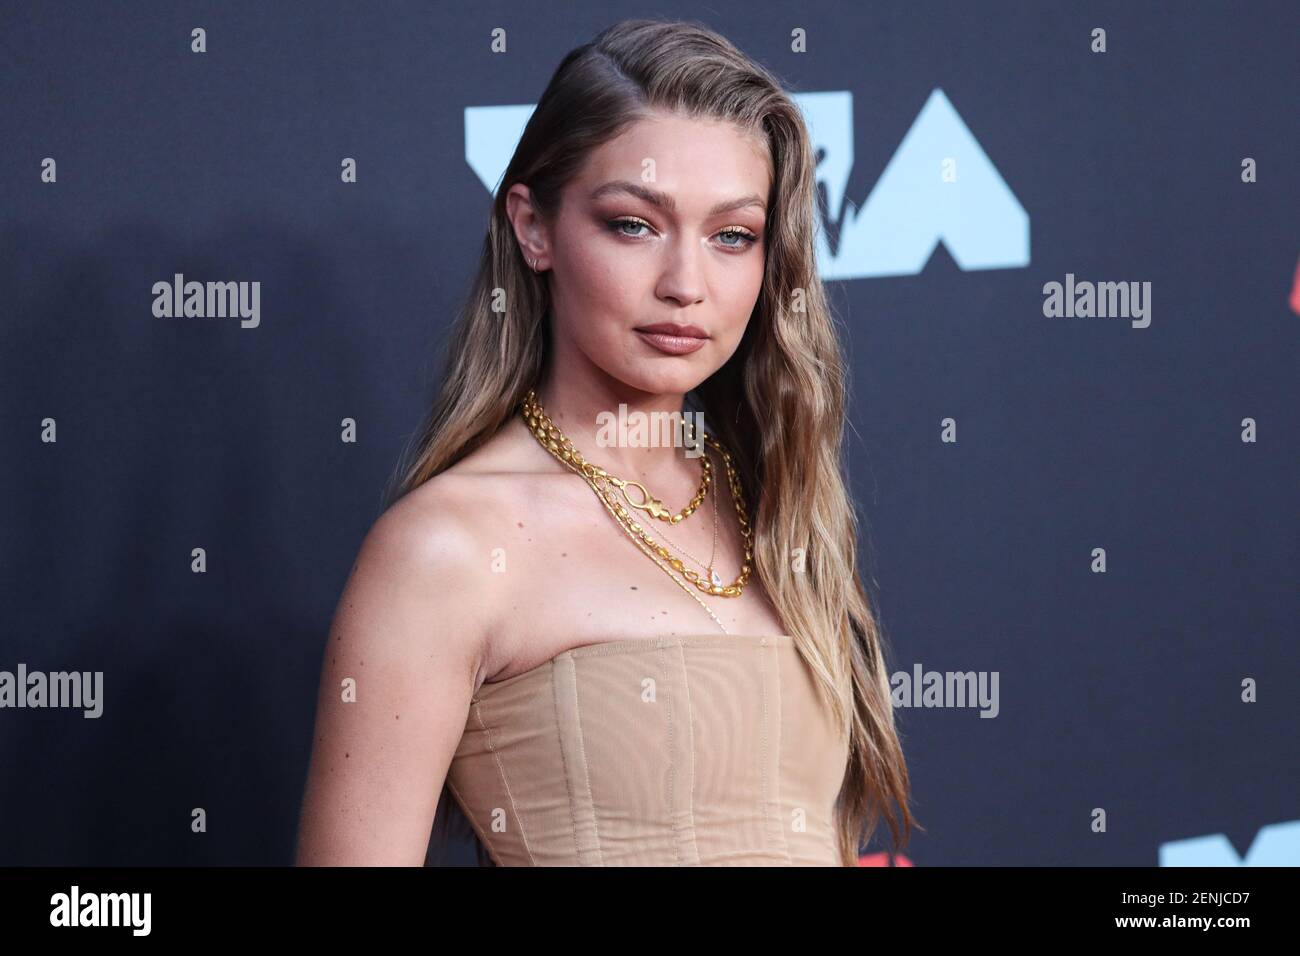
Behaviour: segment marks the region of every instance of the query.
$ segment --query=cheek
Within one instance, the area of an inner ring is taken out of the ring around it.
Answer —
[[[606,304],[606,309],[623,310],[634,308],[645,294],[653,291],[649,272],[646,268],[644,256],[637,257],[634,251],[620,246],[616,241],[595,237],[590,244],[577,279],[585,285],[584,293],[590,300]]]
[[[761,249],[754,249],[745,258],[744,268],[736,271],[737,283],[741,288],[740,297],[748,302],[751,307],[758,297],[761,291],[765,272],[764,260]]]
[[[563,303],[564,325],[562,333],[590,358],[602,365],[616,360],[628,350],[628,329],[638,323],[634,320],[644,300],[645,291],[633,287],[635,277],[631,270],[620,267],[616,257],[610,257],[607,253],[588,250],[579,260],[567,262],[563,291],[557,290]]]
[[[588,341],[597,340],[604,335],[615,335],[617,330],[636,324],[634,320],[649,298],[653,297],[653,288],[647,285],[647,271],[631,257],[607,243],[594,242],[572,263],[566,279],[567,291],[566,300],[582,329],[576,331]]]
[[[728,319],[727,325],[730,336],[737,344],[745,330],[761,292],[764,272],[761,251],[756,249],[746,256],[742,266],[725,270],[715,290],[721,304],[721,311]]]

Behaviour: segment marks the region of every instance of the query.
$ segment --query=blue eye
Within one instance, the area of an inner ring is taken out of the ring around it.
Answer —
[[[721,236],[731,235],[743,240],[743,244],[739,243],[722,243],[729,248],[743,248],[753,244],[757,239],[750,234],[739,230],[729,229],[718,234]]]
[[[640,238],[640,235],[638,235],[623,231],[622,226],[630,226],[642,228],[649,228],[649,225],[640,220],[624,218],[613,220],[608,224],[612,231],[619,235],[625,236],[629,238]]]

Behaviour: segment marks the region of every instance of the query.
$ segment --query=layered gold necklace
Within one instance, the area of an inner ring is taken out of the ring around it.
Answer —
[[[586,460],[567,437],[547,416],[534,391],[530,389],[520,406],[521,413],[530,430],[542,446],[563,464],[583,477],[624,530],[641,549],[702,605],[725,632],[725,628],[687,583],[699,591],[714,596],[739,598],[752,573],[753,548],[752,534],[746,512],[741,484],[731,456],[710,434],[702,433],[703,439],[719,453],[723,460],[744,543],[744,556],[739,574],[732,584],[723,584],[709,562],[707,581],[652,538],[628,509],[640,511],[674,526],[693,514],[703,501],[712,483],[712,467],[707,454],[702,455],[702,472],[700,488],[690,502],[679,513],[673,513],[640,482],[621,478]],[[621,502],[611,490],[611,486],[623,493]],[[715,501],[715,550],[716,542],[717,501]],[[637,490],[636,497],[629,493],[629,487]]]

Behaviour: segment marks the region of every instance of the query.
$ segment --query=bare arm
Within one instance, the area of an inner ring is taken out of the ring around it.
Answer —
[[[451,760],[460,741],[483,652],[483,619],[473,584],[479,568],[477,547],[453,510],[414,503],[409,495],[381,516],[367,534],[334,616],[323,660],[310,765],[301,811],[295,865],[423,865],[437,803]],[[348,702],[348,686],[355,686],[355,702]]]

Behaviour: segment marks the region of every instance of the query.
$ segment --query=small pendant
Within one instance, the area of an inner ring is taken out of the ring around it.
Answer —
[[[720,587],[723,586],[723,582],[716,570],[710,569],[712,585]]]

